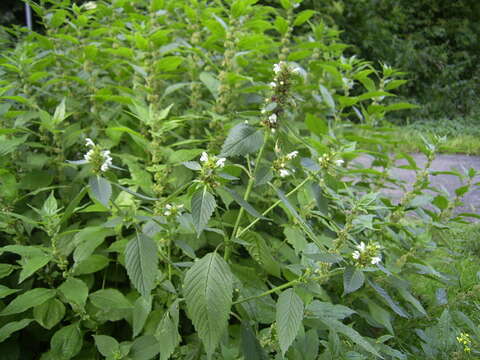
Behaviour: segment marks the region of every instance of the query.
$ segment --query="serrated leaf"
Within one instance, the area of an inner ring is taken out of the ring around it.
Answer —
[[[313,10],[304,10],[297,15],[294,22],[294,26],[299,26],[301,25],[310,19],[315,13],[315,11]]]
[[[42,288],[35,288],[24,293],[18,296],[11,302],[0,312],[0,316],[4,316],[16,314],[21,313],[35,306],[41,305],[41,304],[55,296],[57,290]]]
[[[343,283],[344,289],[343,296],[353,292],[359,289],[363,286],[365,280],[365,276],[362,271],[353,266],[349,266],[344,270]]]
[[[11,334],[24,328],[30,324],[33,320],[34,319],[22,319],[22,320],[11,322],[6,324],[2,327],[0,329],[0,343],[1,343],[7,339]]]
[[[204,345],[209,359],[210,359],[216,347],[227,327],[230,309],[232,304],[233,284],[232,274],[228,265],[217,253],[209,253],[199,260],[187,271],[184,281],[184,293],[189,317],[192,321],[198,334]]]
[[[219,80],[214,77],[214,75],[208,72],[202,72],[199,76],[200,81],[205,85],[210,92],[211,92],[215,99],[217,99],[219,94],[219,90],[220,84]]]
[[[249,232],[243,236],[248,243],[246,248],[253,259],[256,261],[270,274],[279,278],[281,274],[281,270],[280,266],[272,255],[271,249],[261,235],[255,232]]]
[[[82,280],[70,277],[61,285],[60,285],[58,289],[68,302],[71,304],[79,305],[83,307],[85,305],[88,295],[88,288],[86,284]]]
[[[180,335],[178,331],[179,321],[179,304],[177,299],[171,306],[169,310],[165,312],[164,316],[157,329],[156,330],[155,335],[159,341],[160,349],[160,360],[168,360],[175,350],[175,349],[179,344],[181,340]]]
[[[410,318],[410,316],[400,305],[395,302],[387,292],[387,291],[377,284],[375,282],[368,280],[369,285],[374,289],[388,305],[392,310],[400,316],[406,318]]]
[[[276,318],[278,337],[279,343],[283,356],[295,339],[300,329],[303,318],[304,305],[300,297],[295,293],[293,289],[288,289],[281,293],[278,299],[276,309]]]
[[[34,317],[37,322],[43,327],[47,329],[51,329],[62,320],[64,316],[66,311],[65,307],[62,302],[57,299],[51,299],[38,306],[34,307],[33,312]]]
[[[231,129],[222,147],[221,156],[227,157],[232,156],[246,155],[258,151],[263,143],[262,131],[244,123],[240,123]]]
[[[228,187],[223,187],[222,189],[229,193],[230,196],[242,207],[251,215],[257,218],[264,219],[268,219],[263,216],[250,204],[245,200],[237,193],[232,189],[226,188]]]
[[[246,324],[242,324],[241,333],[241,349],[244,359],[253,360],[268,360],[268,357],[265,351],[260,344],[254,333],[250,327]]]
[[[194,193],[191,200],[191,209],[193,222],[198,236],[202,233],[211,217],[215,209],[216,205],[215,197],[210,193],[208,192],[206,186],[200,190]]]
[[[334,111],[335,111],[336,107],[335,102],[332,96],[329,91],[325,86],[321,85],[319,86],[322,97],[324,101],[328,106],[328,107]]]
[[[98,176],[91,176],[89,179],[89,185],[92,191],[93,196],[97,200],[103,205],[107,207],[112,194],[112,188],[110,182],[102,177],[97,175]]]
[[[129,241],[125,250],[125,266],[129,277],[132,283],[142,296],[147,297],[155,286],[156,276],[158,272],[158,252],[156,243],[149,237],[143,234],[136,234],[136,236]]]
[[[97,348],[100,353],[101,354],[107,358],[114,356],[114,354],[120,351],[120,346],[118,342],[115,338],[105,335],[94,335],[95,344]]]
[[[114,309],[124,310],[127,309],[131,309],[132,305],[123,294],[119,291],[115,289],[103,289],[95,292],[89,295],[90,301],[97,307],[103,310]]]
[[[78,323],[76,323],[61,328],[55,333],[51,339],[51,348],[53,353],[58,357],[63,360],[71,359],[80,352],[83,344],[83,336],[80,330]]]
[[[131,348],[129,353],[129,357],[133,360],[149,360],[155,357],[159,353],[160,349],[159,342],[154,336],[150,335],[146,335],[138,338],[134,341]]]
[[[135,301],[133,310],[132,315],[133,319],[132,320],[133,324],[132,326],[133,334],[133,338],[139,335],[143,328],[147,319],[147,318],[151,311],[152,307],[152,298],[150,297],[146,298],[142,296]]]
[[[315,300],[307,306],[306,312],[306,316],[316,318],[329,317],[338,320],[342,320],[356,313],[355,311],[350,308],[343,305],[328,303],[330,302],[324,302],[317,300]]]
[[[45,254],[43,255],[29,258],[29,257],[22,258],[22,270],[20,273],[18,282],[21,283],[26,279],[32,275],[37,271],[49,263],[53,255]]]
[[[341,334],[342,334],[361,347],[365,350],[380,358],[383,358],[371,344],[366,340],[357,331],[350,327],[337,320],[330,317],[322,317],[321,321],[332,330]]]

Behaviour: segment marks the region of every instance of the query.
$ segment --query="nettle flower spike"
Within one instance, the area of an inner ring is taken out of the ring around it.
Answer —
[[[110,156],[111,152],[108,150],[101,150],[101,148],[94,143],[92,139],[86,138],[85,142],[86,146],[90,148],[84,156],[84,163],[88,163],[92,164],[94,173],[106,172],[112,166],[112,157]]]
[[[296,74],[300,72],[300,68],[291,66],[285,62],[281,61],[278,63],[273,65],[273,71],[275,75],[273,81],[269,83],[269,85],[273,93],[269,98],[265,99],[265,107],[260,111],[265,117],[262,124],[274,133],[278,127],[278,122],[279,118],[285,111],[285,107],[291,100],[290,90],[292,81],[291,80],[292,74]]]
[[[381,262],[380,245],[373,243],[366,245],[363,241],[358,245],[356,245],[356,249],[352,254],[352,258],[357,266],[361,267],[365,267],[369,265],[375,265]]]
[[[200,159],[200,162],[204,163],[204,167],[211,168],[222,168],[225,166],[226,158],[222,157],[218,158],[215,156],[209,156],[206,152],[202,152]]]
[[[294,151],[285,155],[278,158],[278,159],[273,162],[272,166],[274,170],[278,172],[279,176],[282,178],[286,177],[295,172],[295,170],[293,169],[289,169],[287,166],[288,162],[292,160],[297,157],[299,152],[298,151]]]
[[[181,214],[184,206],[183,204],[174,205],[170,204],[166,204],[165,207],[165,211],[164,209],[163,215],[167,217],[174,217]]]

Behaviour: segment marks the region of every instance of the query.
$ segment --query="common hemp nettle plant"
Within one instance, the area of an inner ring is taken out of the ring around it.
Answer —
[[[445,310],[437,325],[430,322],[430,310],[411,286],[425,276],[446,284],[450,279],[430,265],[428,255],[434,241],[433,235],[475,214],[457,214],[454,210],[475,183],[476,171],[451,172],[464,181],[453,199],[429,183],[436,142],[426,142],[427,166],[421,169],[409,154],[388,154],[393,138],[384,119],[389,112],[412,107],[395,101],[392,91],[404,83],[403,74],[384,64],[380,70],[360,59],[346,57],[337,32],[324,24],[320,15],[296,0],[267,1],[245,0],[97,1],[77,5],[68,0],[29,2],[44,29],[39,33],[20,28],[6,29],[16,42],[2,49],[0,61],[0,282],[0,348],[8,359],[193,359],[453,359],[469,359],[478,356],[479,330],[464,313]],[[417,180],[400,201],[392,201],[384,190],[405,186],[389,175],[397,160],[407,160],[407,168],[417,171]],[[354,160],[367,154],[374,160],[371,169]]]

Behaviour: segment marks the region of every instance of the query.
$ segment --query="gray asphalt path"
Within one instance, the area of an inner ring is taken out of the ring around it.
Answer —
[[[448,171],[455,169],[463,173],[462,167],[466,169],[473,168],[480,172],[480,156],[458,155],[452,155],[440,154],[435,158],[430,169],[433,171]],[[455,197],[455,190],[463,184],[457,176],[445,174],[430,176],[431,184],[435,187],[440,188],[443,186],[448,192],[452,198]],[[463,197],[463,205],[455,211],[458,212],[468,212],[480,214],[480,186],[474,186],[471,191]],[[407,185],[407,188],[411,188],[416,176],[414,171],[398,168],[394,168],[390,174],[393,178],[404,181]],[[365,155],[353,161],[359,166],[367,168],[371,167],[372,157]],[[399,189],[395,190],[387,190],[386,192],[392,197],[393,201],[398,201],[402,196],[404,190]],[[422,168],[426,162],[426,157],[422,154],[411,154],[416,162],[418,167]],[[399,166],[408,164],[405,159],[397,160],[396,165]],[[480,176],[477,176],[474,182],[480,182]]]

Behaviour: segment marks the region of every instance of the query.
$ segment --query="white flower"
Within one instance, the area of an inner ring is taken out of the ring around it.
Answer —
[[[365,253],[366,247],[366,246],[364,242],[363,241],[358,245],[356,247],[359,251],[363,253],[364,251]]]
[[[282,178],[287,176],[291,173],[286,169],[280,169],[279,172],[281,178],[282,176]]]
[[[344,164],[344,160],[340,159],[336,160],[334,162],[336,166],[342,166]]]
[[[104,159],[104,161],[102,165],[101,166],[100,170],[103,172],[107,171],[110,166],[111,168],[112,162],[112,158],[110,155],[110,151],[108,150],[104,150],[106,151],[102,151],[102,155]]]
[[[282,68],[283,67],[285,63],[282,61],[278,62],[280,63],[274,64],[273,69],[274,73],[277,74],[280,72],[281,72]]]
[[[280,85],[284,85],[284,81],[280,81]]]
[[[225,164],[226,158],[225,158],[221,157],[223,158],[218,158],[216,162],[216,167],[223,168]]]
[[[371,259],[371,264],[375,265],[376,264],[380,263],[381,262],[381,258],[380,256],[376,256]]]
[[[291,70],[291,71],[293,74],[297,74],[301,72],[299,71],[301,71],[299,67],[293,67]]]
[[[91,1],[84,3],[84,8],[87,10],[92,10],[97,8],[97,6],[95,2]]]
[[[92,139],[88,138],[85,139],[86,145],[86,146],[90,147],[94,147],[95,145],[95,144]]]
[[[358,260],[359,259],[361,255],[359,251],[354,251],[352,254],[352,258],[356,260]]]
[[[275,88],[277,86],[276,82],[270,82],[270,84],[269,84],[271,88]]]
[[[93,156],[94,150],[92,149],[90,150],[84,155],[84,159],[89,162],[90,162],[91,158],[92,154]]]
[[[287,159],[290,160],[294,159],[298,154],[298,151],[294,151],[286,155]]]
[[[271,114],[268,119],[271,124],[275,124],[277,121],[277,115],[275,114]]]
[[[200,158],[200,161],[203,162],[207,162],[209,160],[208,155],[206,152],[202,152],[202,154]]]
[[[166,210],[164,213],[164,216],[170,216],[171,215],[171,211],[170,210]]]

